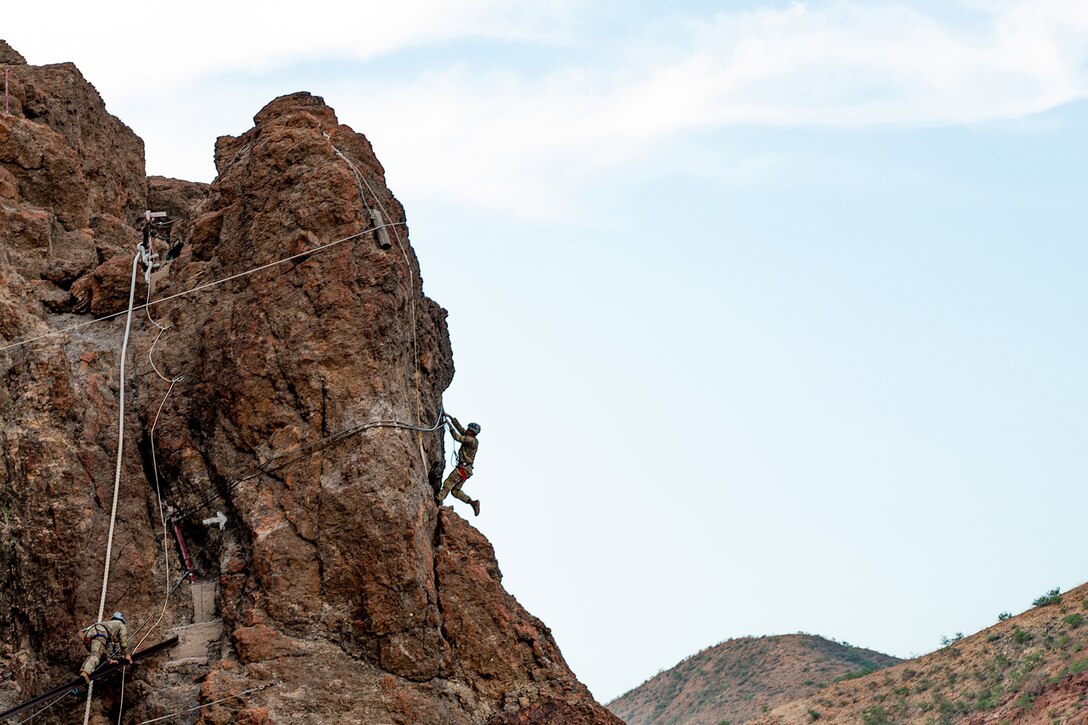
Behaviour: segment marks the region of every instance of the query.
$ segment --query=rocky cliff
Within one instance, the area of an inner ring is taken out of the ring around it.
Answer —
[[[253,130],[216,142],[217,179],[208,186],[145,176],[142,141],[107,111],[99,95],[72,64],[33,67],[0,41],[0,64],[10,75],[10,115],[0,115],[0,441],[0,679],[0,710],[72,677],[84,652],[75,632],[97,616],[115,482],[121,361],[134,256],[145,209],[166,211],[171,224],[158,227],[160,256],[181,239],[180,254],[146,281],[139,266],[124,382],[124,443],[106,608],[123,610],[146,645],[179,633],[179,648],[134,667],[122,687],[116,676],[96,686],[91,722],[135,722],[213,703],[179,721],[210,723],[616,723],[569,671],[548,629],[503,590],[494,552],[484,537],[451,509],[433,502],[445,460],[441,433],[418,431],[435,426],[454,369],[443,309],[426,297],[404,214],[367,139],[343,125],[321,99],[302,93],[276,99],[257,114]],[[70,722],[82,714],[81,701],[55,701],[37,722]],[[180,512],[176,527],[192,556],[195,582],[181,578],[183,567],[166,503]],[[202,523],[221,512],[226,526]]]

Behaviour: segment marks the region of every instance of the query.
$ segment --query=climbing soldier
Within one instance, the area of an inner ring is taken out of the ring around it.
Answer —
[[[115,664],[114,653],[115,648],[128,663],[132,665],[132,658],[128,651],[128,640],[125,619],[121,612],[114,612],[110,620],[96,623],[82,630],[83,643],[90,653],[82,666],[80,675],[88,685],[91,675],[103,659],[107,660],[108,664]]]
[[[470,423],[465,429],[453,416],[445,415],[445,421],[454,439],[461,444],[458,454],[458,464],[445,480],[437,499],[440,504],[450,492],[456,498],[472,506],[474,515],[478,516],[480,511],[480,500],[474,500],[462,491],[462,486],[471,476],[473,472],[473,464],[479,445],[477,437],[481,429],[477,423]]]

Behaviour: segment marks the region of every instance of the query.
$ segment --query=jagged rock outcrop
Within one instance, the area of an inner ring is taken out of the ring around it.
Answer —
[[[0,331],[4,344],[76,325],[126,308],[139,218],[150,203],[177,218],[171,234],[186,241],[180,256],[152,280],[156,300],[296,254],[296,259],[154,305],[134,318],[129,351],[121,489],[107,608],[122,607],[134,622],[148,617],[149,643],[198,618],[199,603],[182,587],[164,604],[164,593],[180,575],[178,555],[163,526],[155,488],[178,508],[200,580],[219,589],[215,609],[224,634],[192,657],[139,667],[125,689],[124,709],[133,718],[155,717],[268,685],[239,699],[199,711],[203,723],[616,723],[569,671],[549,631],[503,590],[493,550],[479,532],[433,499],[445,460],[441,435],[378,426],[337,440],[336,433],[379,419],[433,426],[454,371],[443,309],[425,297],[403,210],[385,185],[383,170],[366,139],[342,124],[321,99],[302,93],[276,99],[257,114],[252,131],[216,143],[217,179],[209,186],[144,176],[141,141],[106,111],[93,89],[70,64],[40,68],[13,64],[13,116],[0,118]],[[73,633],[97,613],[116,455],[119,359],[125,316],[4,351],[0,397],[0,670],[15,673],[0,689],[0,708],[42,691],[73,671],[82,653]],[[93,707],[98,722],[116,721],[119,689],[106,681]],[[371,207],[380,210],[395,243],[384,246],[372,229]],[[200,522],[219,510],[229,519],[223,531]],[[43,722],[68,722],[61,706],[41,717]],[[272,459],[276,470],[237,482]],[[0,45],[0,63],[22,60]],[[149,296],[141,275],[136,300]]]

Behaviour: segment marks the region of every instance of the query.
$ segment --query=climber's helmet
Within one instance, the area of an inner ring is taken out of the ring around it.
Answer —
[[[125,618],[123,614],[119,611],[115,611],[110,619],[121,621],[119,622],[125,623]]]
[[[467,426],[467,430],[473,434],[474,436],[479,434],[481,430],[481,426],[477,423],[473,422]]]

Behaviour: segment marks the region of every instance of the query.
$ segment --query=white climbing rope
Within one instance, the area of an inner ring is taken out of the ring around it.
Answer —
[[[150,365],[159,378],[171,384],[158,408],[151,432],[151,444],[157,496],[164,533],[164,551],[167,593],[158,619],[136,646],[142,644],[163,619],[170,597],[169,563],[167,526],[158,477],[154,446],[154,431],[163,408],[174,387],[182,378],[167,378],[154,363],[153,350],[168,326],[161,325],[150,316],[150,306],[211,288],[330,248],[382,229],[393,228],[409,276],[407,288],[409,298],[413,361],[417,382],[419,373],[415,272],[398,228],[405,222],[387,222],[352,235],[222,278],[152,301],[150,269],[148,264],[148,299],[143,305],[135,305],[136,276],[141,256],[139,251],[134,255],[127,310],[26,339],[0,347],[2,352],[73,331],[126,314],[126,320],[121,352],[119,390],[119,425],[114,490],[106,548],[102,588],[97,621],[102,621],[104,616],[119,498],[124,446],[124,423],[127,350],[130,335],[133,311],[140,309],[148,310],[147,317],[159,330],[147,353]],[[421,427],[421,403],[419,387],[408,384],[408,388],[414,387],[416,397],[415,426],[395,420],[370,422],[327,438],[324,442],[334,442],[351,433],[378,427],[391,427],[418,432],[421,459],[426,463],[421,432],[436,430],[441,424],[441,414],[437,424],[431,428]],[[392,218],[369,183],[352,162],[333,146],[335,152],[350,165],[357,179],[366,185],[387,220]],[[265,685],[185,711],[143,722],[152,723],[194,711],[273,686]],[[83,723],[88,725],[93,692],[92,681],[88,686]],[[269,470],[266,463],[262,470],[233,482],[230,488]],[[123,708],[124,676],[122,672],[122,701],[118,717],[120,724]],[[59,702],[59,698],[28,719],[32,719]],[[365,198],[360,187],[360,195],[365,207]]]
[[[153,280],[149,277],[147,283],[147,295],[144,307],[145,313],[147,318],[159,331],[148,351],[148,357],[149,363],[154,372],[165,382],[172,383],[178,382],[182,379],[181,375],[173,379],[167,377],[158,369],[153,359],[153,351],[164,333],[172,326],[170,325],[163,325],[153,318],[150,312],[151,300],[153,292]]]
[[[124,705],[125,676],[128,668],[123,666],[121,676],[121,686],[118,709],[118,714],[117,725],[121,725]]]
[[[149,278],[145,311],[148,319],[159,331],[148,352],[148,359],[152,368],[161,379],[169,383],[169,387],[159,405],[149,434],[154,482],[162,527],[165,586],[165,594],[163,604],[157,620],[136,644],[133,650],[139,649],[164,618],[172,592],[169,561],[170,560],[168,527],[163,502],[157,464],[157,454],[155,446],[155,431],[163,409],[176,384],[182,380],[182,376],[168,378],[161,373],[155,365],[152,355],[155,345],[170,326],[161,324],[151,316],[150,309],[153,283]]]
[[[150,433],[151,453],[156,494],[158,503],[163,531],[163,545],[165,576],[165,592],[163,604],[157,620],[148,630],[132,649],[136,651],[158,626],[164,618],[172,592],[169,568],[169,561],[168,526],[164,509],[157,467],[157,460],[154,437],[158,421],[164,406],[175,385],[182,378],[178,377],[170,381],[170,386],[159,405]]]
[[[296,462],[306,455],[313,453],[357,433],[377,428],[392,428],[402,430],[414,431],[421,434],[438,430],[443,424],[443,412],[440,410],[437,422],[431,427],[416,426],[396,420],[375,420],[342,429],[330,435],[311,443],[289,449],[271,457],[249,474],[229,482],[222,493],[217,491],[192,506],[177,514],[182,517],[188,516],[204,507],[217,498],[225,498],[225,493],[248,481],[273,472]]]
[[[410,323],[412,335],[412,354],[413,368],[415,375],[415,385],[411,386],[414,390],[416,399],[415,414],[416,425],[422,424],[421,416],[422,402],[419,387],[420,372],[419,367],[418,340],[415,279],[416,272],[413,267],[398,228],[394,226],[393,231],[407,268],[410,318]],[[381,200],[364,176],[360,174],[353,164],[348,161],[370,191],[386,220],[392,219]],[[421,433],[417,433],[417,441],[422,465],[426,468],[427,462]]]
[[[372,228],[352,235],[320,245],[311,249],[255,267],[233,275],[206,283],[131,308],[128,313],[175,299],[214,287],[221,284],[256,273],[263,270],[320,252],[371,233]],[[0,352],[2,352],[70,332],[118,317],[126,312],[120,311],[105,316],[22,340],[0,347]],[[380,228],[393,228],[404,225],[404,222],[384,223]]]
[[[141,254],[137,252],[133,258],[127,318],[121,350],[119,388],[119,425],[114,490],[105,556],[104,569],[100,604],[96,621],[103,621],[107,593],[118,502],[123,456],[124,432],[125,389],[127,348],[130,333],[135,294],[137,272]],[[93,681],[88,684],[86,705],[83,723],[87,725],[89,720],[93,687]]]
[[[412,407],[406,396],[409,388],[414,389],[416,399],[415,412],[416,425],[422,424],[421,416],[422,402],[418,385],[419,377],[418,334],[417,329],[415,297],[416,293],[414,280],[415,272],[398,229],[394,224],[393,231],[406,265],[408,277],[407,291],[409,300],[410,322],[412,337],[412,358],[416,381],[416,385],[411,385],[406,379],[405,402]],[[327,132],[322,132],[335,154],[349,165],[354,174],[364,210],[368,207],[360,183],[366,186],[381,212],[383,218],[387,221],[392,219],[381,200],[369,182],[354,163],[342,152],[338,149]],[[416,436],[422,464],[426,467],[426,457],[421,433]],[[375,227],[375,232],[382,227]]]

